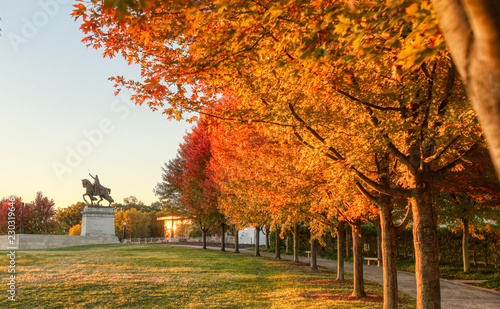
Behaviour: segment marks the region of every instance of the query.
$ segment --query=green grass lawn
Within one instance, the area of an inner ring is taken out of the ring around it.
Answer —
[[[353,286],[349,279],[345,284],[334,281],[335,273],[325,269],[315,272],[310,271],[306,265],[249,256],[202,249],[161,245],[123,245],[119,244],[73,247],[45,250],[16,251],[16,280],[17,298],[15,302],[7,300],[7,251],[0,251],[0,265],[4,264],[0,308],[277,308],[382,308],[382,288],[378,285],[367,282],[365,287],[369,297],[361,300],[348,298]],[[415,308],[414,300],[403,296],[404,305],[400,308]]]
[[[463,266],[460,264],[440,263],[439,269],[441,278],[455,280],[453,279],[472,280],[488,280],[485,282],[473,284],[479,286],[500,291],[500,270],[492,268],[493,267],[477,266],[471,265],[471,273],[463,273]],[[415,267],[414,260],[410,259],[406,259],[404,260],[398,260],[397,264],[398,269],[406,271],[415,272]]]

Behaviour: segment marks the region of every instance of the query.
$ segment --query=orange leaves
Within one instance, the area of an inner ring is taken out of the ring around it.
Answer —
[[[322,211],[331,217],[343,202],[353,206],[343,212],[360,216],[367,202],[358,196],[354,184],[353,167],[378,182],[379,158],[389,152],[389,142],[405,159],[411,146],[417,144],[442,149],[453,130],[467,132],[473,125],[467,113],[459,82],[447,81],[449,59],[441,54],[444,47],[429,0],[416,2],[407,0],[359,1],[353,6],[351,1],[300,1],[292,0],[261,3],[250,1],[132,1],[118,0],[110,7],[97,0],[86,8],[76,5],[74,15],[84,18],[83,30],[89,44],[105,47],[105,56],[113,57],[118,52],[130,63],[140,63],[142,81],[131,81],[115,78],[116,85],[131,88],[136,104],[147,103],[154,111],[160,106],[167,117],[180,120],[186,112],[198,112],[231,122],[214,125],[208,135],[212,155],[209,178],[214,178],[222,193],[220,206],[225,213],[245,218],[244,210],[252,210],[252,221],[271,213],[275,220],[297,216],[298,212],[318,215]],[[393,169],[392,184],[406,184],[404,173],[409,172],[400,161]],[[453,156],[444,155],[443,163]]]
[[[75,8],[71,14],[73,16],[75,16],[75,20],[76,19],[81,16],[84,16],[86,11],[86,8],[84,4],[82,3],[78,3],[73,5],[74,9]]]

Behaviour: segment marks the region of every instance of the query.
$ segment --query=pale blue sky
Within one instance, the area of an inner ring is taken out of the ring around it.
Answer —
[[[112,197],[119,203],[126,197],[133,195],[147,204],[157,200],[152,191],[157,182],[161,181],[161,166],[176,155],[178,146],[190,125],[183,122],[169,121],[160,113],[151,111],[145,106],[134,107],[127,96],[115,97],[113,83],[108,81],[108,77],[119,75],[132,78],[139,78],[139,67],[129,67],[122,59],[103,59],[102,52],[86,47],[81,41],[83,35],[79,29],[79,25],[70,15],[74,1],[60,0],[24,0],[14,1],[0,0],[0,116],[0,198],[12,195],[21,196],[25,202],[33,200],[37,191],[41,191],[56,202],[56,207],[65,207],[82,200],[83,189],[81,183],[81,178],[90,178],[87,173],[98,174],[102,184],[112,189]]]

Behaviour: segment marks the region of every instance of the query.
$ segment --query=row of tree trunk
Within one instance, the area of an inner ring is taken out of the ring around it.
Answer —
[[[361,220],[356,220],[346,225],[344,221],[340,221],[337,226],[337,275],[336,280],[341,281],[345,279],[344,264],[344,256],[349,256],[349,245],[352,238],[353,266],[353,288],[352,297],[365,297],[366,293],[364,289],[363,268],[363,252],[361,228]],[[381,211],[380,225],[380,236],[378,241],[381,245],[381,250],[377,250],[377,254],[382,257],[383,264],[384,294],[384,308],[397,308],[398,304],[397,287],[396,256],[396,233],[392,218],[391,212],[385,211]],[[310,270],[318,270],[317,260],[318,252],[318,241],[312,234],[310,244]],[[294,225],[293,230],[293,237],[294,261],[299,263],[298,244],[298,225]],[[275,233],[275,259],[281,260],[281,241],[279,227],[277,227]],[[260,236],[261,226],[255,227],[255,256],[260,256]],[[239,253],[239,247],[238,232],[235,228],[235,253]],[[206,233],[208,229],[202,227],[203,243],[203,248],[206,249]],[[225,239],[221,236],[221,251],[225,251]],[[221,234],[224,235],[226,226],[223,222],[221,225]],[[269,233],[265,233],[267,237]]]
[[[337,275],[336,280],[341,281],[345,279],[344,262],[344,257],[349,255],[350,250],[349,246],[352,238],[353,266],[353,290],[351,296],[359,298],[365,297],[366,293],[364,289],[363,268],[363,250],[361,228],[362,221],[358,220],[346,225],[344,221],[340,221],[337,226]],[[380,234],[378,241],[382,250],[377,250],[379,258],[381,257],[384,262],[383,274],[384,278],[384,308],[398,308],[397,283],[396,260],[396,237],[395,228],[393,224],[392,217],[386,218],[382,216]],[[317,258],[318,254],[318,240],[311,235],[310,246],[310,270],[318,270]],[[293,226],[293,235],[294,261],[299,263],[298,246],[298,225]],[[275,259],[281,259],[279,230],[277,227],[276,235]],[[258,246],[256,246],[256,257],[259,251]],[[392,230],[392,233],[386,233],[387,229]]]

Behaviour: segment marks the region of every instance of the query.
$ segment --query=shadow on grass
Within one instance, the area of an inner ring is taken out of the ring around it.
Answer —
[[[352,284],[324,284],[336,276],[332,270],[310,271],[307,264],[273,260],[234,253],[163,245],[132,245],[113,244],[70,247],[45,250],[18,251],[18,273],[16,278],[17,302],[9,302],[6,297],[0,300],[1,308],[146,308],[154,307],[167,308],[350,308],[380,308],[381,304],[370,300],[324,297],[308,297],[312,295],[351,294]],[[377,285],[367,284],[366,291],[369,295],[382,296],[382,288]]]

